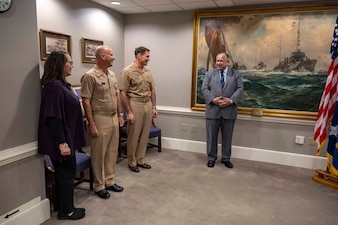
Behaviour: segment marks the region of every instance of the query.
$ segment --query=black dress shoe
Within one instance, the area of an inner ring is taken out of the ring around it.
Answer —
[[[104,189],[102,190],[94,193],[101,198],[106,199],[110,198],[110,195],[108,191]]]
[[[77,209],[75,208],[72,214],[73,215],[69,215],[65,214],[59,212],[57,216],[58,219],[61,220],[77,220],[81,219],[85,216],[85,212],[83,210]]]
[[[229,161],[224,161],[222,162],[226,167],[230,168],[233,168],[233,164]]]
[[[74,210],[79,210],[85,212],[86,211],[85,208],[74,208]]]
[[[106,187],[106,190],[109,190],[115,192],[121,192],[125,189],[123,187],[116,184],[114,184],[108,187]]]
[[[215,161],[209,160],[207,164],[208,167],[214,167]]]

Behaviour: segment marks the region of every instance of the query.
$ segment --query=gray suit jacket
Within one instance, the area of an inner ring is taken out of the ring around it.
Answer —
[[[206,101],[206,112],[205,114],[207,119],[217,119],[221,117],[225,119],[237,119],[237,105],[243,93],[244,88],[242,78],[239,71],[233,69],[228,66],[228,71],[226,75],[226,80],[224,88],[222,89],[220,80],[219,71],[218,69],[214,69],[211,71],[206,72],[202,85],[201,90],[202,88],[202,93]],[[218,106],[213,104],[212,101],[215,97],[220,97],[218,96],[222,96],[226,98],[230,98],[233,102],[232,105],[221,108]]]

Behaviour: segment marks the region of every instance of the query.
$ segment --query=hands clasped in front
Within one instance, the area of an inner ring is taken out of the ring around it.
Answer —
[[[232,100],[229,98],[225,98],[221,96],[214,98],[212,102],[213,102],[213,104],[217,105],[221,108],[223,108],[227,106],[230,106],[232,104]]]

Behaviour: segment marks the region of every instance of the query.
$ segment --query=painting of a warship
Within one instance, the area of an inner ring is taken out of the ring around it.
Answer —
[[[252,70],[259,71],[266,71],[266,69],[267,65],[262,61],[259,61],[252,69]]]
[[[299,49],[300,43],[300,17],[299,15],[298,23],[296,49],[295,51],[291,53],[290,57],[287,57],[282,60],[280,60],[279,64],[275,67],[274,67],[273,71],[280,72],[288,73],[293,72],[314,72],[317,61],[316,59],[312,59],[308,58],[304,52]],[[280,47],[280,52],[281,50],[281,45]]]
[[[328,55],[325,44],[333,40],[325,35],[316,36],[316,41],[311,40],[313,36],[318,35],[318,31],[313,28],[314,24],[323,23],[321,30],[325,33],[331,33],[332,28],[335,24],[336,13],[319,12],[314,15],[307,13],[292,13],[282,14],[276,13],[270,14],[227,15],[216,17],[207,15],[197,19],[200,21],[196,27],[194,53],[193,80],[193,92],[192,105],[197,108],[205,106],[206,102],[202,94],[201,88],[206,72],[214,69],[216,55],[220,52],[226,52],[228,56],[228,66],[239,70],[245,89],[238,106],[245,111],[256,108],[271,110],[290,110],[294,112],[318,112],[318,106],[327,77],[328,62],[321,60]]]

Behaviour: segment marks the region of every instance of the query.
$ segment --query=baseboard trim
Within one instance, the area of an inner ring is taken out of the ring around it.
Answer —
[[[300,154],[283,152],[253,148],[237,146],[232,146],[232,157],[242,159],[270,163],[283,165],[303,168],[312,169],[326,169],[326,158],[324,157],[304,155]],[[173,149],[192,152],[206,154],[206,143],[204,142],[162,137],[162,148],[167,149]],[[221,151],[221,147],[219,144],[219,154]]]
[[[20,224],[31,225],[36,225],[40,224],[49,219],[51,214],[50,211],[50,204],[49,199],[45,199],[41,201],[41,197],[38,197],[30,201],[7,213],[8,214],[12,214],[9,218],[5,218],[6,215],[3,215],[0,220],[0,224],[3,225],[16,225]],[[12,213],[14,212],[15,214]]]

